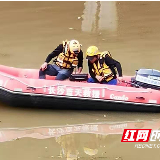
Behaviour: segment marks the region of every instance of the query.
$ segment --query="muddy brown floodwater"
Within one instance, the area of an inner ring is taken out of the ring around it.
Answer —
[[[160,39],[160,2],[154,2],[148,1],[136,2],[126,1],[122,2],[108,1],[104,2],[89,1],[85,2],[81,1],[69,2],[19,2],[4,2],[0,1],[0,64],[16,67],[25,68],[39,68],[44,61],[47,55],[60,43],[66,39],[78,39],[83,46],[84,54],[88,46],[93,45],[97,45],[101,51],[109,50],[114,58],[121,62],[123,69],[123,74],[128,75],[133,75],[136,69],[143,68],[152,68],[160,70],[160,65],[159,61],[160,57],[160,47],[159,43]],[[160,153],[158,148],[145,148],[141,149],[135,148],[135,143],[122,143],[121,139],[124,128],[141,128],[160,129],[160,113],[132,113],[99,111],[101,112],[89,111],[65,111],[38,109],[16,108],[0,104],[0,160],[43,160],[48,159],[61,160],[89,160],[94,159],[99,160],[103,159],[108,160],[151,160],[149,159],[159,160]],[[86,60],[84,58],[84,68],[83,72],[87,72]],[[159,141],[154,144],[160,143]]]

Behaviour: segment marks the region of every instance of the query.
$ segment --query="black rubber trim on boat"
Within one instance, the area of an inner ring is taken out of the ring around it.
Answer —
[[[21,107],[38,108],[45,108],[60,109],[83,110],[99,110],[118,111],[124,111],[153,112],[160,112],[160,106],[156,105],[147,105],[141,104],[127,103],[108,101],[92,100],[86,99],[70,98],[54,96],[44,96],[36,94],[32,95],[28,94],[24,94],[16,93],[12,91],[8,91],[1,88],[0,91],[0,101],[11,106]]]

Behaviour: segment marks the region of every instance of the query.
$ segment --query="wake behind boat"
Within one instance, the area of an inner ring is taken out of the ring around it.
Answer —
[[[33,69],[24,69],[16,68],[0,65],[0,101],[1,101],[12,106],[37,107],[58,109],[62,109],[103,110],[126,111],[145,111],[160,112],[160,94],[159,90],[160,82],[159,80],[160,76],[160,72],[156,70],[148,69],[140,69],[135,77],[128,76],[124,76],[124,81],[115,86],[111,85],[92,83],[86,83],[86,81],[81,81],[80,79],[76,79],[73,81],[70,80],[60,81],[53,79],[56,77],[47,76],[46,79],[38,79],[39,70]]]

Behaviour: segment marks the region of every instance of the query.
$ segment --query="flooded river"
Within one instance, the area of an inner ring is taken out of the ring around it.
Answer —
[[[88,46],[95,45],[102,51],[109,50],[114,58],[122,63],[123,75],[133,75],[136,69],[143,68],[152,68],[160,70],[159,60],[160,56],[159,52],[160,48],[159,42],[160,40],[160,9],[159,11],[160,2],[133,2],[129,1],[121,2],[95,2],[89,1],[85,2],[81,1],[77,2],[4,2],[0,1],[0,64],[16,67],[25,68],[39,68],[44,61],[47,55],[54,50],[56,46],[66,39],[78,39],[83,46],[84,55]],[[159,160],[160,153],[158,148],[135,148],[135,143],[121,143],[122,133],[125,128],[132,129],[145,129],[147,128],[157,130],[160,128],[160,113],[136,113],[97,111],[70,111],[37,109],[17,108],[5,105],[0,103],[0,160],[44,160],[48,159],[61,160],[94,160],[136,160],[149,159]],[[86,60],[84,58],[84,68],[83,72],[87,72]],[[155,144],[160,144],[158,140]]]

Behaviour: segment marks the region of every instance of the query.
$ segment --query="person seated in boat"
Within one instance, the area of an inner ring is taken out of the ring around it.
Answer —
[[[118,78],[121,82],[122,80],[122,68],[120,63],[114,59],[112,57],[109,51],[99,52],[98,48],[95,46],[91,46],[87,49],[86,54],[86,59],[88,59],[88,63],[89,73],[91,77],[89,78],[87,82],[90,83],[100,83],[105,84],[116,85],[117,83],[117,71],[119,76]]]
[[[39,73],[39,78],[41,79],[45,79],[45,75],[56,76],[55,80],[64,80],[70,77],[74,69],[74,68],[78,67],[78,69],[77,74],[81,73],[82,69],[83,61],[83,52],[82,52],[80,43],[76,40],[73,40],[69,41],[63,41],[63,44],[59,44],[59,46],[52,52],[48,55],[44,63],[41,65]],[[56,62],[52,65],[53,64],[47,64],[52,60],[50,59],[54,58],[56,57],[56,60],[53,61]]]

